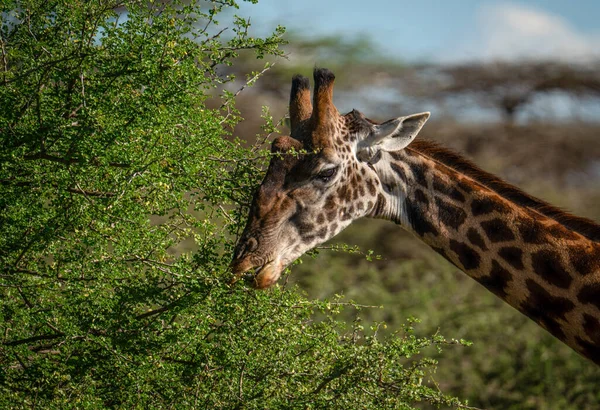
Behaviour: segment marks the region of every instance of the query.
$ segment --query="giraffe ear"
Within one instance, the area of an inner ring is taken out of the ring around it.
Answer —
[[[367,137],[359,142],[357,153],[360,160],[369,160],[379,151],[397,151],[403,149],[413,141],[430,116],[430,112],[424,112],[390,120],[378,125],[373,126],[371,131]]]

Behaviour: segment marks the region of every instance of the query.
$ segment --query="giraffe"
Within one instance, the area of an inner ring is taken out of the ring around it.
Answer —
[[[512,186],[455,153],[432,142],[415,138],[430,116],[428,112],[399,117],[382,123],[371,121],[356,109],[342,116],[333,103],[334,74],[326,69],[314,69],[315,87],[311,104],[309,79],[298,74],[293,77],[289,105],[291,134],[276,138],[272,144],[273,156],[264,179],[254,196],[245,228],[236,247],[231,267],[235,280],[254,268],[253,283],[256,288],[265,288],[275,284],[284,268],[307,251],[338,234],[354,220],[363,217],[382,218],[399,224],[489,290],[585,357],[600,365],[600,226],[590,220],[569,214]]]

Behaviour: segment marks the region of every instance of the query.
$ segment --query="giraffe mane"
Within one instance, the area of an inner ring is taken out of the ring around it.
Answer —
[[[494,191],[502,197],[518,205],[531,209],[556,221],[571,230],[576,232],[593,241],[600,242],[600,225],[589,219],[573,215],[559,208],[532,196],[492,174],[483,170],[473,163],[460,155],[429,140],[416,139],[407,149],[416,151],[465,175]]]

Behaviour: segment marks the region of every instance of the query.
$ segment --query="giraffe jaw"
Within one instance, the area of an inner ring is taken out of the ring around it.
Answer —
[[[253,284],[255,288],[260,289],[264,289],[270,287],[276,283],[280,276],[283,269],[283,265],[278,257],[277,259],[271,261],[256,270]]]
[[[234,273],[234,277],[230,282],[230,285],[238,281],[245,274],[254,268],[257,268],[253,274],[253,279],[252,284],[255,289],[265,289],[275,284],[281,275],[284,268],[284,265],[279,257],[275,259],[270,261],[261,266],[257,267],[247,264],[242,263],[233,269]]]

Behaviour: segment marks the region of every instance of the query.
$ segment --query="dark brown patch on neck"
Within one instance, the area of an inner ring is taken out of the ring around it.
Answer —
[[[421,189],[417,188],[414,193],[415,200],[421,204],[426,208],[428,208],[429,202],[429,200],[425,194]]]
[[[379,193],[372,213],[376,216],[381,215],[385,209],[386,204],[386,200],[383,195],[384,194]]]
[[[454,200],[458,202],[465,202],[465,196],[452,184],[447,183],[437,176],[433,175],[433,189],[437,192],[447,196]]]
[[[566,298],[553,296],[549,293],[540,285],[531,279],[527,279],[526,284],[530,294],[528,298],[521,306],[524,313],[537,322],[543,325],[548,331],[561,340],[565,340],[565,335],[561,327],[555,319],[564,319],[566,314],[575,307],[574,303]]]
[[[428,189],[428,185],[426,177],[426,170],[424,166],[419,164],[419,165],[412,166],[411,169],[415,182],[421,186]]]
[[[473,198],[471,205],[471,211],[474,216],[479,216],[488,214],[496,211],[500,213],[507,213],[511,210],[503,203],[492,198],[488,196],[483,196],[485,197]]]
[[[597,345],[600,346],[600,321],[596,318],[586,313],[583,316],[584,320],[583,325],[584,330],[589,338]]]
[[[507,295],[505,288],[509,281],[512,280],[512,276],[509,271],[502,267],[496,260],[492,260],[492,267],[490,272],[488,276],[477,278],[477,280],[484,286],[499,297],[504,299]]]
[[[475,269],[479,267],[481,259],[478,253],[473,249],[469,246],[463,243],[450,239],[450,249],[456,253],[458,257],[460,262],[463,266],[465,271]]]
[[[586,218],[575,216],[532,196],[509,184],[497,177],[481,169],[471,162],[459,155],[430,141],[417,139],[405,150],[417,152],[431,158],[472,179],[494,191],[504,198],[522,207],[527,207],[555,220],[567,228],[580,234],[594,241],[600,242],[600,225]]]
[[[464,223],[467,217],[466,213],[463,209],[456,206],[438,197],[435,200],[438,210],[438,215],[440,222],[447,226],[451,227],[456,230]]]
[[[468,229],[467,234],[467,238],[470,242],[472,244],[478,247],[484,251],[485,251],[489,250],[483,238],[477,231],[477,230],[472,227]]]
[[[480,223],[481,227],[490,241],[493,243],[511,241],[515,239],[515,235],[502,219],[497,218],[485,221]]]
[[[594,284],[590,284],[585,286],[581,289],[578,295],[578,300],[582,303],[595,305],[600,310],[600,299],[598,296],[600,293],[600,286],[599,282]]]
[[[520,270],[524,269],[524,265],[522,260],[523,252],[522,250],[516,247],[503,247],[498,251],[498,255],[513,267]]]
[[[531,255],[532,261],[532,266],[533,270],[536,274],[547,282],[561,288],[568,289],[572,282],[572,278],[563,266],[559,256],[556,252],[549,250],[541,250]]]
[[[517,228],[522,239],[524,243],[531,244],[542,244],[547,242],[547,238],[542,225],[534,220],[528,219],[522,219],[517,224]]]
[[[598,246],[592,246],[588,247],[576,246],[570,248],[569,251],[570,259],[571,263],[578,273],[582,275],[588,275],[600,269],[600,245]]]
[[[394,163],[391,163],[390,166],[392,170],[396,173],[401,181],[406,184],[407,183],[407,179],[406,174],[403,168]]]
[[[580,338],[577,338],[578,343],[583,349],[583,354],[591,359],[595,362],[600,365],[600,321],[596,318],[586,313],[583,315],[584,319],[583,324],[584,332],[585,330],[587,337],[593,342],[591,343]]]
[[[425,218],[423,210],[419,209],[418,203],[413,205],[410,201],[406,201],[405,206],[406,213],[408,221],[410,225],[414,231],[418,236],[423,237],[426,233],[430,233],[436,236],[439,235],[438,229],[429,221]]]

